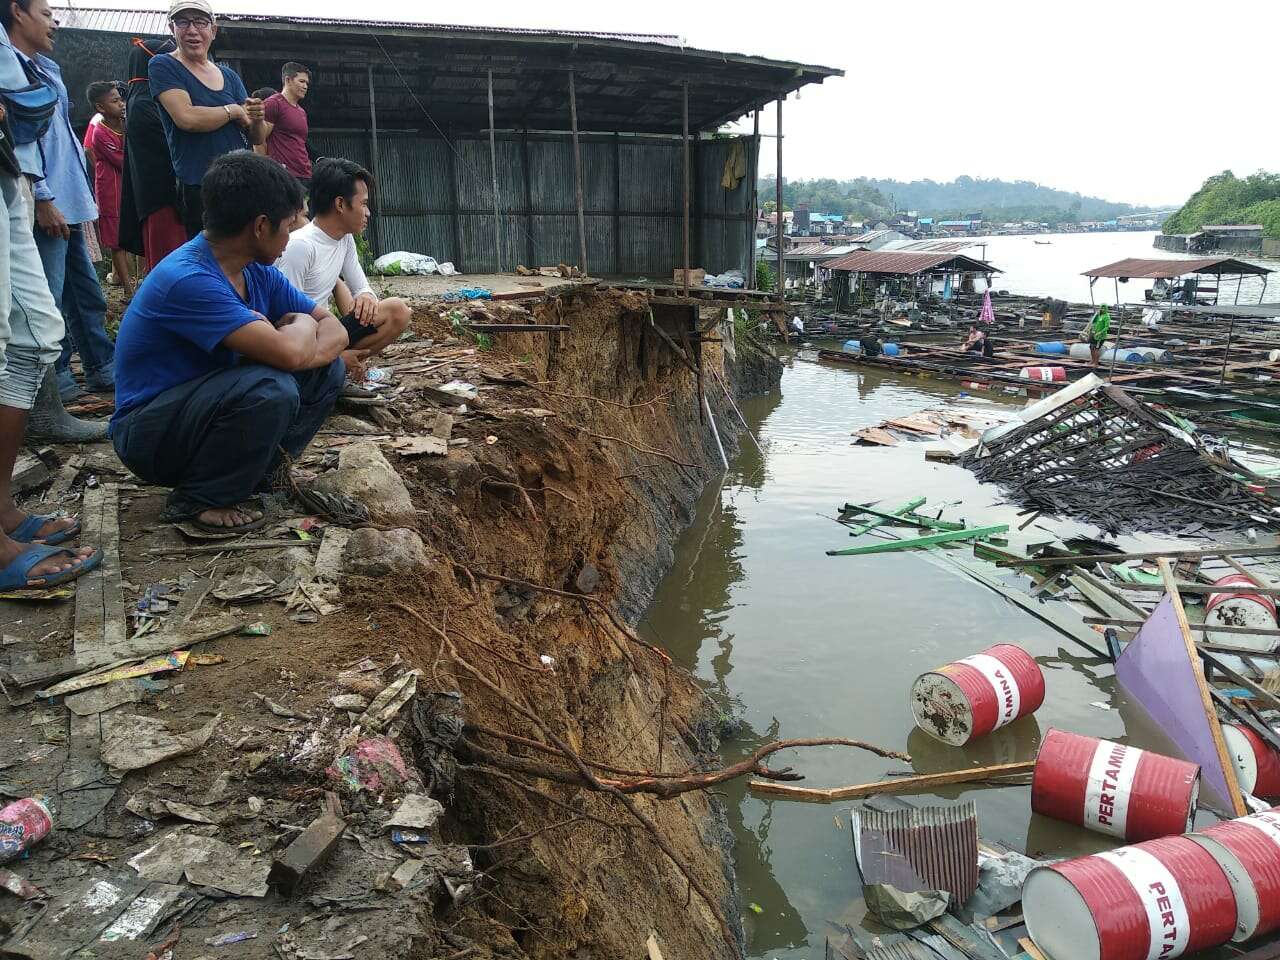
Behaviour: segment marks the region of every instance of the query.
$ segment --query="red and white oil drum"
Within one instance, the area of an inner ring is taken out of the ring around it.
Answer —
[[[1264,799],[1280,799],[1280,753],[1255,732],[1242,724],[1224,723],[1222,729],[1227,748],[1235,764],[1240,788],[1245,792]]]
[[[911,688],[911,706],[917,725],[928,734],[945,743],[957,746],[963,745],[1038,709],[1043,702],[1045,693],[1044,678],[1036,661],[1019,647],[1008,644],[997,644],[981,652],[919,676]]]
[[[1046,382],[1065,382],[1067,378],[1066,369],[1060,366],[1029,366],[1021,369],[1020,378]]]
[[[1245,574],[1233,574],[1216,580],[1215,586],[1245,588],[1235,592],[1214,593],[1210,595],[1205,607],[1205,625],[1239,626],[1275,630],[1277,623],[1277,608],[1274,598],[1248,591],[1257,585]],[[1212,642],[1241,646],[1268,652],[1276,646],[1276,637],[1235,633],[1216,633],[1206,630],[1206,639]]]
[[[1216,825],[1189,835],[1190,839],[1201,845],[1221,866],[1236,895],[1237,923],[1233,940],[1242,941],[1280,929],[1280,809],[1262,812]]]
[[[1180,834],[1190,829],[1196,811],[1201,769],[1195,764],[1110,741],[1050,728],[1042,740],[1032,781],[1032,806],[1033,812],[1133,842]]]
[[[1219,864],[1202,846],[1185,837],[1168,837],[1034,869],[1024,883],[1022,901],[1024,917],[1031,939],[1050,960],[1166,960],[1226,943],[1233,936],[1236,925],[1236,905],[1231,885]]]

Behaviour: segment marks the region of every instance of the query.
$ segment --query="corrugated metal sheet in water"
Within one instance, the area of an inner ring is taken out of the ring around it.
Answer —
[[[852,812],[852,824],[858,838],[859,864],[865,884],[888,883],[904,891],[935,889],[950,892],[958,903],[964,902],[976,888],[978,881],[976,805],[971,801],[948,807],[924,807],[888,812],[866,807]]]

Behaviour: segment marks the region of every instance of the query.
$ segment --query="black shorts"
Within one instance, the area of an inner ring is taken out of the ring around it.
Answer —
[[[357,348],[360,341],[377,333],[377,328],[363,324],[355,317],[354,313],[350,313],[340,318],[340,322],[348,334],[349,340],[349,348]]]

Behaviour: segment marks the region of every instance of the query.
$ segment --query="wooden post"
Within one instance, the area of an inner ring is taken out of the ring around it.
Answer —
[[[442,140],[446,148],[445,153],[449,180],[451,203],[451,228],[453,252],[452,259],[459,271],[465,272],[470,265],[466,261],[463,255],[460,221],[460,203],[457,179],[456,161],[454,152],[447,138]]]
[[[587,240],[585,230],[583,172],[576,99],[575,71],[569,70],[569,86],[572,142],[574,155],[575,183],[575,194],[579,249],[580,269],[584,275],[588,272],[587,249]]]
[[[775,202],[778,279],[778,298],[780,302],[785,302],[785,240],[784,236],[782,168],[783,150],[783,127],[782,122],[783,96],[779,96],[776,107],[776,158],[776,197]]]
[[[744,272],[745,284],[746,289],[756,289],[755,268],[756,251],[755,242],[755,234],[758,212],[758,182],[757,184],[760,139],[759,134],[760,112],[758,108],[753,113],[753,131],[751,143],[751,161],[748,165],[751,181],[749,185],[746,198],[748,202],[746,268]]]
[[[370,160],[371,172],[376,182],[380,182],[378,132],[373,63],[368,63],[367,68],[369,103],[371,124],[370,141]],[[373,251],[376,255],[380,249],[381,232],[379,218],[376,214],[380,207],[380,202],[376,195],[373,203],[375,215],[371,217],[371,222],[373,238]]]
[[[495,130],[493,80],[492,69],[488,69],[487,74],[487,83],[489,130],[489,141],[491,157],[491,166],[493,201],[493,209],[495,264],[495,272],[502,272],[501,238],[498,183],[496,152],[496,139]]]
[[[1157,560],[1159,571],[1177,621],[1186,649],[1186,653],[1201,694],[1203,710],[1225,780],[1229,795],[1227,799],[1237,817],[1245,816],[1249,812],[1243,800],[1237,778],[1235,762],[1224,740],[1220,722],[1205,679],[1202,664],[1192,636],[1174,574],[1169,559],[1162,557]]]
[[[524,193],[526,213],[525,218],[526,228],[526,264],[530,267],[536,269],[536,256],[533,232],[534,228],[533,217],[534,216],[528,131],[526,129],[521,132],[521,148],[525,190]]]
[[[622,275],[622,263],[621,211],[622,207],[621,192],[621,138],[619,133],[614,133],[613,137],[614,147],[614,159],[615,173],[613,187],[613,224],[614,246],[613,270],[616,275]]]
[[[688,297],[691,265],[690,260],[690,165],[688,80],[682,83],[682,158],[683,168],[682,184],[683,206],[683,295]]]

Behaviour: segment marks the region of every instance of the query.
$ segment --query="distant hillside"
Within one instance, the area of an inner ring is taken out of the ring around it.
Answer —
[[[1210,177],[1179,211],[1164,222],[1165,234],[1185,234],[1195,232],[1207,224],[1262,224],[1267,237],[1280,237],[1280,175],[1260,171],[1243,179],[1236,177],[1228,170],[1218,175]]]
[[[1146,211],[1151,208],[1113,202],[1047,187],[1027,181],[990,180],[962,176],[946,184],[925,180],[908,182],[862,178],[845,181],[828,179],[792,181],[784,178],[784,206],[789,209],[804,201],[815,211],[845,214],[867,219],[885,217],[896,211],[913,210],[924,216],[939,218],[960,218],[979,211],[988,222],[1034,220],[1054,223],[1084,220],[1102,220]],[[761,201],[771,198],[775,189],[773,177],[760,180]]]

